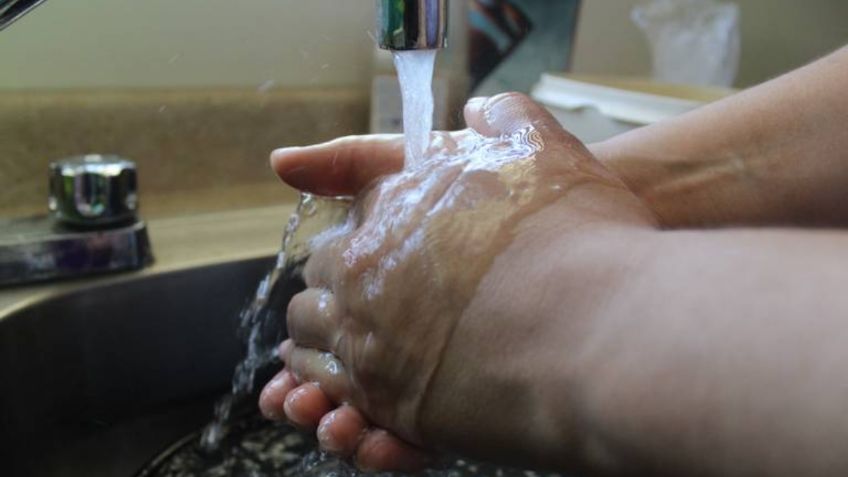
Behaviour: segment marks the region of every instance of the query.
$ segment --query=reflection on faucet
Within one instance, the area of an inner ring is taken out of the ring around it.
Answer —
[[[377,4],[377,38],[380,48],[390,50],[407,50],[440,49],[446,47],[447,29],[447,0],[379,0]]]

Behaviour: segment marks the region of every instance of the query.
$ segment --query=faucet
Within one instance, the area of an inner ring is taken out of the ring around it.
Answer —
[[[0,219],[0,287],[126,270],[136,270],[149,265],[153,260],[146,224],[137,217],[136,166],[132,161],[113,155],[88,154],[57,161],[51,164],[49,174],[49,216],[42,216]]]
[[[448,10],[446,0],[377,0],[377,35],[379,46],[383,49],[394,50],[441,49],[446,47]],[[0,31],[21,17],[47,0],[0,0]]]
[[[47,0],[0,0],[0,30],[2,30],[19,18]]]
[[[446,46],[447,32],[447,0],[377,0],[377,40],[380,48],[388,50],[404,50],[441,49]]]
[[[53,216],[0,222],[0,229],[11,233],[0,235],[0,286],[4,285],[115,270],[141,268],[152,261],[145,223],[135,218],[135,167],[131,162],[113,157],[89,155],[55,163],[51,166],[50,208]],[[377,0],[377,40],[380,48],[388,50],[420,50],[445,48],[447,36],[447,0]],[[0,31],[46,1],[42,0],[0,0]]]
[[[384,49],[395,50],[439,49],[446,47],[447,29],[447,0],[377,0],[377,34],[379,46]],[[4,29],[21,17],[47,0],[0,0],[0,30]]]

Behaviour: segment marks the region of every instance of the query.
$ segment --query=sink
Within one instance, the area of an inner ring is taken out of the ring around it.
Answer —
[[[235,332],[239,310],[252,295],[259,280],[274,264],[273,257],[262,257],[160,273],[82,288],[36,301],[0,315],[0,453],[3,457],[3,476],[131,476],[167,446],[210,421],[213,401],[227,390],[236,363],[244,352]]]

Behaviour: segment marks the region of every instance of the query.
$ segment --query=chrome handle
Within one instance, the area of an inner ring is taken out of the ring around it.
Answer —
[[[96,227],[127,223],[135,220],[138,206],[136,168],[133,162],[118,156],[93,154],[62,159],[51,164],[49,185],[50,191],[49,208],[54,217],[60,222],[71,225],[87,227]]]

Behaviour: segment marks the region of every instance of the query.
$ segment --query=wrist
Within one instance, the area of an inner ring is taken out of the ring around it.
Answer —
[[[574,449],[569,462],[560,462],[602,475],[621,475],[639,466],[630,456],[623,453],[618,441],[619,435],[606,427],[607,421],[598,415],[605,408],[596,402],[597,392],[615,371],[609,369],[608,357],[622,350],[628,341],[621,331],[632,323],[621,326],[621,320],[628,320],[621,297],[630,294],[639,283],[642,272],[659,253],[660,243],[666,233],[649,227],[602,227],[564,236],[559,248],[567,251],[555,274],[545,278],[549,282],[562,284],[560,290],[554,294],[564,306],[556,316],[558,329],[566,331],[559,338],[552,332],[545,335],[553,337],[546,346],[555,349],[557,341],[568,344],[557,349],[563,351],[559,362],[552,360],[546,368],[565,370],[558,383],[543,379],[537,393],[547,394],[545,406],[540,406],[536,421],[552,423],[551,437],[568,435]],[[570,409],[564,410],[562,395],[570,396]]]
[[[684,206],[690,210],[687,217],[678,217],[679,202],[688,202],[692,199],[687,196],[685,189],[673,185],[684,177],[682,171],[689,171],[688,167],[670,168],[664,167],[664,163],[643,153],[637,153],[632,144],[628,146],[620,135],[606,140],[586,146],[600,162],[626,185],[628,189],[642,201],[657,217],[662,227],[667,228],[679,227],[692,218],[693,212],[698,209],[690,204]]]
[[[535,216],[527,228],[534,233],[516,237],[516,260],[504,263],[503,281],[526,288],[526,292],[517,296],[502,292],[508,287],[481,287],[496,291],[481,315],[487,318],[501,314],[523,316],[522,327],[514,332],[520,337],[507,349],[519,351],[502,354],[503,362],[491,373],[497,377],[501,368],[512,368],[521,379],[516,380],[519,399],[529,403],[519,412],[510,413],[517,419],[516,428],[528,433],[523,438],[531,461],[560,469],[588,469],[606,474],[615,474],[624,457],[614,453],[604,430],[595,426],[601,421],[593,417],[594,408],[585,402],[603,365],[603,353],[599,354],[596,344],[618,339],[616,330],[609,328],[609,306],[638,279],[641,269],[655,257],[663,234],[639,201],[625,190],[612,191],[603,185],[585,187],[571,194],[562,209],[554,206]],[[527,277],[516,276],[515,270],[533,271]],[[529,429],[521,423],[533,422]]]
[[[774,187],[763,167],[763,151],[753,149],[741,150],[722,144],[698,145],[697,139],[687,142],[671,141],[657,134],[657,128],[648,127],[587,146],[593,154],[656,214],[664,228],[708,227],[738,225],[803,223],[810,214],[799,213],[793,199]]]
[[[516,464],[527,463],[556,469],[610,467],[611,457],[604,454],[604,445],[598,438],[582,396],[591,385],[593,363],[584,357],[591,355],[591,343],[605,330],[596,323],[610,297],[623,285],[631,271],[638,266],[657,233],[649,224],[637,225],[596,224],[550,227],[567,221],[559,209],[553,207],[533,217],[525,229],[533,233],[518,234],[510,248],[499,258],[478,288],[479,292],[464,313],[443,356],[442,371],[434,380],[421,413],[422,432],[429,444],[437,443],[449,449],[501,461],[507,456]]]

